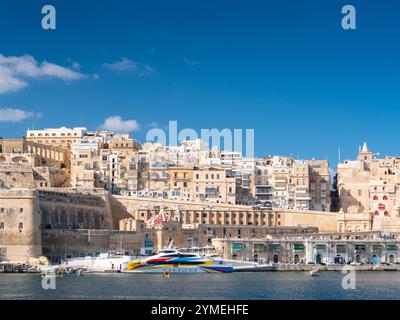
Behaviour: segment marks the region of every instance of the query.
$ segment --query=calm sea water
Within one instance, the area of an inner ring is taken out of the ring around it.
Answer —
[[[162,275],[152,274],[86,274],[80,278],[75,275],[67,275],[56,280],[56,290],[42,290],[40,275],[22,274],[0,274],[0,299],[144,299],[160,299],[164,300],[177,299],[230,299],[234,300],[247,299],[332,299],[336,300],[351,299],[378,299],[387,300],[400,298],[400,272],[360,272],[356,274],[356,290],[343,290],[341,284],[344,275],[338,272],[322,272],[319,277],[310,278],[306,272],[267,272],[263,273],[246,273],[194,275],[172,274],[169,279],[164,279]]]

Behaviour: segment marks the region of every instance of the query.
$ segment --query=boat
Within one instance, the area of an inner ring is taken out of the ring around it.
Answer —
[[[276,269],[275,268],[272,263],[263,263],[251,261],[237,260],[224,259],[219,257],[212,257],[211,259],[216,263],[226,263],[232,266],[235,272],[258,272],[273,271]]]
[[[108,273],[121,272],[122,267],[129,261],[132,260],[132,256],[127,255],[123,253],[111,251],[106,253],[100,253],[100,255],[96,257],[91,257],[75,258],[69,259],[56,266],[59,268],[67,270],[77,270],[82,269],[89,273]]]
[[[174,248],[168,247],[160,251],[155,255],[146,258],[141,260],[135,260],[128,262],[126,268],[121,272],[132,273],[160,273],[164,274],[177,273],[230,273],[235,270],[232,266],[214,262],[213,260],[194,253],[186,253]]]
[[[318,271],[320,270],[316,269],[309,272],[309,274],[310,277],[318,277],[319,275]]]

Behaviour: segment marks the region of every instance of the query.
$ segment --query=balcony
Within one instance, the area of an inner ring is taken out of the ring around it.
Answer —
[[[305,194],[301,193],[300,194],[296,193],[295,195],[295,199],[298,201],[310,201],[311,199],[311,198],[310,194],[306,193]]]

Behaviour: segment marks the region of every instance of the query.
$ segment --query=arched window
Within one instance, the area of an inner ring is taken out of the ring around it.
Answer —
[[[3,153],[3,146],[4,145],[0,144],[0,153]]]
[[[384,214],[385,216],[389,216],[389,212],[387,211],[385,211]]]
[[[374,201],[378,200],[378,196],[376,194],[373,198],[373,200],[376,200]]]
[[[378,216],[376,215],[379,215],[379,213],[380,212],[376,211],[375,210],[374,215]]]
[[[388,200],[388,198],[385,194],[383,197],[383,200]]]

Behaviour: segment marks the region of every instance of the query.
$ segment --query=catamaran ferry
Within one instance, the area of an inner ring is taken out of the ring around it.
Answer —
[[[168,248],[162,250],[156,255],[140,260],[129,261],[126,268],[123,272],[132,273],[162,273],[166,272],[171,273],[230,273],[235,270],[232,266],[223,264],[222,262],[217,263],[212,260],[193,253],[183,253],[176,249]]]

